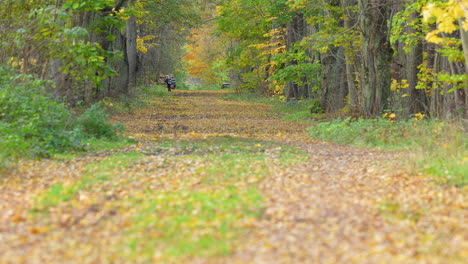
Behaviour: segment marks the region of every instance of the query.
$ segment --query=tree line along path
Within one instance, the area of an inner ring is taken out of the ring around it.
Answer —
[[[123,147],[38,161],[23,160],[0,181],[0,263],[463,263],[468,257],[467,201],[464,189],[436,184],[425,176],[407,173],[399,161],[401,154],[389,151],[343,146],[308,138],[306,127],[311,125],[290,122],[273,113],[269,104],[245,102],[222,98],[225,92],[176,90],[171,96],[151,98],[147,106],[128,113],[114,115],[114,121],[123,123],[129,136],[138,142]]]

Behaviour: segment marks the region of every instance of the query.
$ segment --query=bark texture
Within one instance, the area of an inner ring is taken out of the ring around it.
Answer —
[[[378,115],[385,107],[386,101],[389,95],[390,89],[390,71],[392,50],[388,39],[389,31],[387,24],[388,13],[390,8],[389,1],[383,0],[359,0],[358,4],[361,11],[360,22],[362,33],[362,64],[360,78],[362,89],[364,108],[367,115]]]

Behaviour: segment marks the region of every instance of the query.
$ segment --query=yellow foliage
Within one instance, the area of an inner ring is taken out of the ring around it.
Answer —
[[[142,53],[147,53],[148,51],[148,45],[145,44],[145,41],[151,40],[155,38],[157,38],[153,35],[149,35],[145,36],[138,36],[137,39],[137,50]]]
[[[397,82],[399,81],[395,79],[392,79],[392,84],[391,82],[390,90],[395,92],[400,93],[401,89],[406,89],[410,86],[407,80],[405,79],[401,80],[401,82]]]
[[[428,23],[436,22],[437,26],[437,29],[427,34],[426,39],[427,41],[438,44],[442,43],[443,38],[436,36],[440,33],[452,33],[458,29],[458,25],[462,20],[461,25],[465,30],[468,30],[468,0],[451,0],[447,3],[441,4],[443,3],[437,4],[433,3],[426,5],[422,12],[424,21]]]
[[[382,117],[383,118],[388,120],[388,121],[393,123],[394,122],[395,122],[396,117],[397,117],[395,113],[389,112],[385,113]]]
[[[425,116],[425,114],[421,113],[416,113],[414,116],[414,120],[417,121],[422,120]]]

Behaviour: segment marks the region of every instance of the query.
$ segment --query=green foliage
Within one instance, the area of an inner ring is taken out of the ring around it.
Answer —
[[[265,36],[271,29],[272,24],[271,20],[266,19],[265,15],[270,16],[269,12],[272,7],[277,5],[277,2],[273,3],[262,0],[249,1],[245,0],[238,0],[222,3],[219,8],[220,15],[217,20],[218,32],[231,43],[226,51],[225,59],[223,67],[228,72],[230,77],[239,78],[242,82],[242,88],[247,91],[258,90],[264,83],[265,67],[268,63],[268,55],[263,53],[258,47],[269,41],[269,38]]]
[[[136,93],[136,97],[140,98],[141,99],[146,99],[150,97],[168,97],[172,95],[172,93],[167,90],[167,86],[165,85],[154,85],[150,86],[142,86],[138,87],[135,93]],[[177,82],[177,88],[175,89],[180,89],[181,84]]]
[[[109,120],[109,115],[104,108],[101,103],[96,103],[89,108],[81,115],[76,119],[76,123],[78,128],[82,134],[86,137],[102,138],[111,139],[117,139],[117,131],[122,131],[124,127],[120,124],[112,124]]]
[[[34,158],[39,157],[48,157],[54,154],[74,150],[83,150],[83,141],[88,138],[117,139],[117,131],[122,131],[121,124],[114,125],[109,122],[109,116],[105,111],[101,104],[95,104],[75,120],[67,106],[52,99],[45,90],[46,81],[38,80],[33,75],[20,74],[8,68],[0,67],[0,166],[5,166],[9,161],[24,157]]]
[[[303,55],[304,51],[300,51],[297,53],[293,53],[291,57],[291,53],[280,54],[276,55],[273,59],[278,61],[279,64],[286,64],[293,61],[296,63],[284,67],[277,70],[273,76],[269,79],[283,83],[288,82],[288,81],[296,83],[300,85],[304,85],[303,80],[310,77],[317,76],[320,69],[320,64],[316,62],[312,63],[305,63],[309,59],[304,53]]]
[[[285,102],[281,102],[279,105],[275,106],[273,110],[284,115],[283,119],[291,121],[301,122],[304,121],[310,121],[313,119],[319,118],[323,111],[320,104],[320,100],[313,98],[298,100],[294,100]]]
[[[402,140],[404,138],[398,135],[404,135],[405,131],[408,133],[408,128],[406,123],[401,123],[401,125],[396,125],[384,119],[361,119],[354,121],[349,117],[343,120],[337,119],[330,122],[324,122],[320,123],[315,126],[308,129],[311,135],[318,138],[328,140],[342,144],[350,144],[360,146],[385,147],[403,147],[407,146],[408,142]]]
[[[464,185],[468,184],[468,174],[466,157],[468,153],[468,141],[462,127],[459,125],[449,124],[437,121],[416,120],[402,121],[396,121],[384,119],[365,119],[351,120],[351,117],[343,120],[339,119],[329,122],[324,122],[320,123],[315,126],[308,128],[310,135],[314,137],[331,141],[341,144],[349,144],[357,146],[380,147],[396,149],[405,149],[411,152],[412,155],[411,162],[415,163],[415,167],[420,168],[424,172],[441,177],[442,179],[456,185]]]
[[[172,96],[172,93],[168,91],[166,85],[150,85],[146,86],[138,86],[134,92],[134,96],[121,95],[117,98],[111,98],[107,97],[102,100],[102,105],[111,113],[132,113],[135,108],[141,107],[145,107],[148,105],[147,102],[149,98],[160,97],[168,97]],[[180,89],[179,84],[177,84],[177,89]]]
[[[38,157],[48,156],[53,153],[81,147],[80,138],[77,131],[73,127],[71,121],[71,112],[62,104],[52,100],[47,95],[44,89],[44,81],[36,80],[31,75],[21,74],[17,74],[11,70],[0,67],[0,155],[5,157],[20,156]]]
[[[395,46],[399,42],[404,44],[404,48],[405,52],[411,51],[414,47],[420,43],[421,39],[425,37],[425,32],[428,32],[429,28],[428,24],[424,24],[422,18],[419,13],[424,6],[429,1],[425,0],[423,1],[419,0],[412,3],[405,3],[405,8],[399,12],[395,15],[392,21],[391,33],[390,40],[391,44]]]
[[[116,74],[111,64],[114,60],[122,58],[122,53],[116,49],[112,51],[105,50],[101,45],[102,41],[90,41],[97,36],[110,39],[115,38],[109,29],[114,28],[123,28],[125,21],[123,16],[115,10],[112,15],[106,12],[111,10],[114,1],[103,0],[95,1],[84,0],[72,1],[66,0],[61,6],[60,1],[44,1],[33,0],[29,1],[10,1],[10,3],[0,3],[0,9],[8,10],[3,16],[5,20],[1,22],[10,24],[8,30],[0,30],[0,39],[5,40],[0,45],[0,63],[7,64],[24,73],[39,74],[42,78],[49,77],[59,78],[56,76],[61,73],[68,81],[69,87],[55,87],[61,89],[61,95],[66,94],[68,100],[75,100],[74,96],[80,94],[91,95],[102,85],[102,81]]]

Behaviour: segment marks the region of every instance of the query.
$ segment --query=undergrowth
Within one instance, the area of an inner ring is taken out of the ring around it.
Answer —
[[[443,122],[436,120],[408,120],[394,121],[381,118],[377,119],[365,119],[351,120],[351,118],[334,120],[330,122],[322,122],[308,129],[311,136],[321,139],[327,140],[341,144],[348,144],[356,146],[377,147],[406,150],[409,154],[410,163],[419,170],[430,175],[438,176],[440,181],[445,182],[459,186],[465,186],[468,182],[468,168],[467,163],[468,147],[468,140],[462,126],[458,124]]]
[[[112,113],[131,113],[135,109],[147,106],[149,98],[160,97],[168,97],[172,96],[172,92],[171,94],[164,85],[150,85],[148,86],[141,86],[137,87],[134,93],[134,96],[121,96],[118,98],[105,98],[103,101],[103,105]]]
[[[50,96],[45,89],[48,81],[38,80],[32,75],[18,73],[13,70],[0,66],[0,168],[6,168],[11,163],[21,158],[42,158],[69,151],[84,151],[84,141],[93,138],[98,138],[102,140],[118,140],[117,133],[122,130],[122,126],[110,123],[108,115],[100,103],[92,106],[80,115],[74,114],[67,105],[56,100]]]
[[[55,101],[48,97],[44,89],[45,81],[35,80],[32,75],[20,74],[16,74],[11,70],[0,67],[0,153],[1,162],[4,166],[9,160],[21,157],[40,157],[49,156],[54,153],[74,149],[80,148],[81,144],[81,138],[80,131],[73,124],[72,114],[65,105]]]
[[[272,110],[283,115],[283,119],[290,121],[299,122],[313,122],[313,120],[322,119],[324,116],[320,103],[317,99],[309,98],[311,99],[307,99],[288,101],[284,102],[276,105]]]
[[[352,120],[351,118],[341,119],[325,122],[319,122],[327,117],[316,99],[297,100],[285,102],[276,98],[260,97],[251,93],[235,93],[224,96],[224,98],[253,102],[268,103],[273,105],[273,111],[282,115],[284,119],[295,122],[309,122],[317,125],[308,128],[310,136],[342,144],[365,147],[376,147],[405,150],[409,155],[407,161],[412,169],[437,177],[439,182],[452,184],[458,186],[466,186],[468,182],[468,140],[461,124],[424,119],[420,120],[420,115],[411,120],[396,120],[390,114],[386,118]]]
[[[270,97],[262,96],[256,93],[246,92],[237,93],[233,92],[222,96],[223,99],[238,100],[249,102],[260,103],[276,104],[280,104],[282,102],[278,99]]]
[[[242,92],[240,93],[231,93],[222,97],[225,99],[231,99],[244,101],[258,103],[262,103],[271,104],[274,106],[272,111],[280,115],[285,120],[297,122],[311,122],[315,120],[324,118],[324,113],[319,101],[316,99],[312,98],[297,100],[286,101],[284,98],[278,97],[269,97],[249,92]]]

